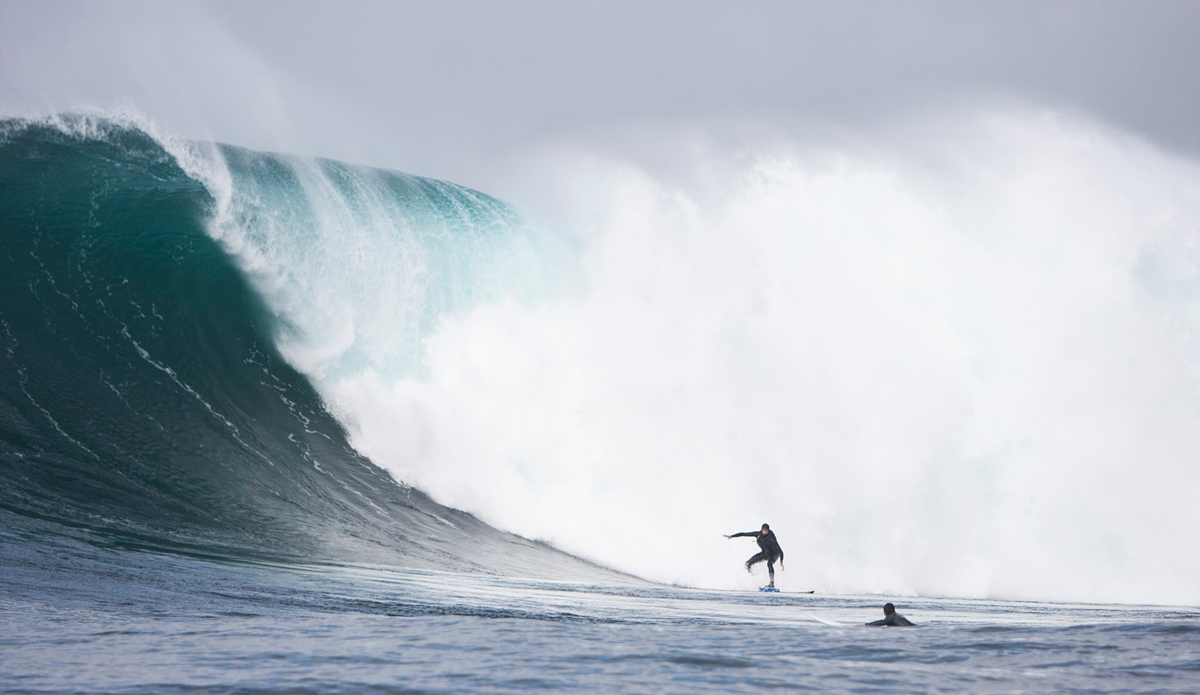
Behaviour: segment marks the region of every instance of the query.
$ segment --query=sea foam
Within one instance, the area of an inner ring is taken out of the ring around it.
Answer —
[[[245,214],[243,236],[270,267],[269,301],[294,330],[282,337],[284,354],[313,378],[362,451],[401,479],[504,528],[647,578],[710,587],[752,586],[740,565],[755,547],[720,537],[770,522],[788,554],[783,587],[828,591],[1096,601],[1200,602],[1200,562],[1185,551],[1200,542],[1197,373],[1200,357],[1191,335],[1200,324],[1200,169],[1138,140],[1079,118],[1026,111],[972,115],[893,131],[873,145],[769,147],[700,163],[718,175],[698,182],[599,154],[542,159],[543,198],[562,202],[552,227],[538,227],[501,206],[463,215],[443,205],[434,216],[399,224],[394,200],[365,196],[369,176],[333,166],[294,165],[306,233]],[[477,194],[454,189],[455,205]]]

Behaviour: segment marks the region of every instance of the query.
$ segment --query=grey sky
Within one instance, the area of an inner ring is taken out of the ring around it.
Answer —
[[[645,123],[667,124],[723,118],[778,122],[803,119],[865,129],[918,110],[982,99],[1012,99],[1085,112],[1194,159],[1200,150],[1200,2],[824,2],[548,2],[76,2],[0,0],[0,112],[11,115],[126,103],[146,113],[172,132],[267,149],[325,155],[480,185],[492,165],[533,144]]]

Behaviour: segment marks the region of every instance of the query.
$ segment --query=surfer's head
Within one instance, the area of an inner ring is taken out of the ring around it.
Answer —
[[[764,523],[761,528],[762,532],[763,530],[764,532],[769,530],[769,525],[765,523]]]
[[[883,608],[885,616],[888,616],[895,613],[895,608],[893,604],[889,602],[885,604]]]

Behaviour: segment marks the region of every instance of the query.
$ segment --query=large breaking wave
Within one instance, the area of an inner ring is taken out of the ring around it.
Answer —
[[[240,194],[269,197],[258,210],[299,236],[306,222],[304,201],[286,199],[292,190],[282,158],[180,144],[151,135],[151,127],[125,119],[73,116],[37,122],[7,121],[0,130],[0,498],[8,532],[66,527],[102,543],[232,557],[259,557],[310,562],[342,561],[555,577],[593,577],[602,571],[532,542],[497,531],[467,514],[436,504],[420,491],[398,483],[355,451],[306,378],[281,358],[279,346],[298,329],[265,303],[235,259],[212,235],[230,201],[221,199],[225,156],[255,188]],[[415,209],[414,221],[427,222],[439,206],[458,207],[458,216],[417,228],[431,234],[453,233],[452,224],[506,214],[504,205],[460,188],[396,174],[350,170],[334,163],[311,165],[376,179],[394,204]],[[470,301],[470,297],[450,297],[414,303],[422,317]],[[243,228],[264,230],[263,220],[242,219]]]
[[[789,556],[784,587],[844,592],[1143,602],[1200,602],[1200,562],[1187,553],[1200,534],[1200,389],[1200,172],[1136,140],[1077,119],[1017,112],[916,128],[886,146],[809,147],[785,144],[728,157],[707,153],[679,171],[653,170],[576,151],[538,161],[540,199],[566,202],[552,231],[532,225],[505,202],[452,184],[322,160],[171,141],[143,123],[83,118],[7,123],[0,145],[4,367],[0,372],[1,506],[11,514],[82,526],[131,542],[538,574],[594,571],[431,501],[416,488],[497,526],[645,577],[713,587],[749,586],[739,564],[752,549],[719,537],[770,521]]]

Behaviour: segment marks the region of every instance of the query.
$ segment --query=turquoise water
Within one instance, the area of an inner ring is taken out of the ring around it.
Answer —
[[[494,529],[468,514],[440,505],[419,490],[403,485],[357,452],[310,382],[281,356],[277,344],[292,327],[264,304],[246,272],[208,231],[221,203],[147,133],[127,125],[83,119],[73,127],[14,121],[0,123],[0,509],[21,518],[48,520],[141,547],[182,550],[222,557],[266,557],[288,561],[363,560],[401,566],[512,573],[533,568],[542,576],[592,576],[603,571],[538,544]],[[437,206],[451,206],[460,219],[487,221],[497,214],[486,198],[453,186],[395,174],[379,174],[389,190],[397,189],[397,216],[409,215],[422,234],[438,235],[445,230],[423,222]],[[286,198],[290,181],[276,181],[275,195]],[[449,312],[458,298],[431,303]],[[466,272],[443,268],[426,274]]]

